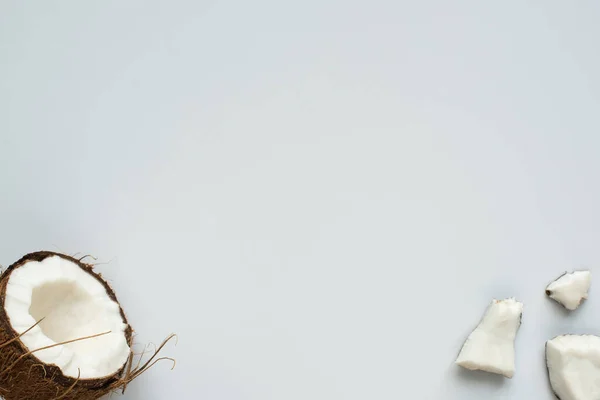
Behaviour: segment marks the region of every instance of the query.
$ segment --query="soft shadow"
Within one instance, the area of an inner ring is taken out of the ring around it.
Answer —
[[[573,316],[579,314],[581,309],[585,309],[586,307],[587,299],[582,300],[581,304],[574,310],[569,310],[567,309],[562,305],[558,302],[547,296],[546,297],[547,300],[552,303],[552,306],[556,311],[560,313],[562,317]]]
[[[553,303],[552,306],[554,310],[553,311],[560,313],[562,317],[566,317],[571,313],[576,312],[579,308],[573,311],[570,311],[556,301],[548,297],[546,297],[549,302]]]
[[[459,366],[455,366],[453,376],[454,374],[454,378],[460,381],[466,385],[485,385],[496,388],[502,386],[505,382],[507,380],[504,376],[483,371],[475,370],[477,371],[468,370]]]

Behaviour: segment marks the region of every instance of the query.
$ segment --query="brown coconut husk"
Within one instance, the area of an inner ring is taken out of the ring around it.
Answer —
[[[133,368],[134,352],[130,353],[129,361],[121,369],[112,375],[95,379],[82,379],[65,376],[60,368],[54,365],[44,363],[37,358],[35,353],[47,348],[29,349],[20,341],[20,336],[12,327],[4,308],[6,288],[10,275],[13,271],[28,262],[33,261],[41,261],[52,256],[59,256],[76,264],[100,282],[105,288],[109,297],[120,305],[112,288],[94,271],[92,266],[70,256],[53,252],[43,251],[26,255],[3,272],[0,278],[0,395],[6,400],[89,400],[98,399],[103,396],[114,391],[120,390],[124,391],[129,383],[157,362],[163,360],[169,360],[175,363],[173,359],[165,357],[157,358],[158,354],[167,342],[176,337],[172,334],[157,348],[152,357],[142,365],[140,356],[137,366]],[[125,334],[128,345],[132,348],[133,338],[133,331],[127,320],[122,307],[120,311],[123,321],[127,326]],[[59,343],[51,347],[82,340],[92,340],[96,337],[110,332],[100,332],[96,335],[82,338],[75,338],[66,342]]]

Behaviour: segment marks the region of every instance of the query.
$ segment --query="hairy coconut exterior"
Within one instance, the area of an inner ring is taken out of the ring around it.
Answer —
[[[88,400],[97,399],[112,391],[124,372],[124,368],[113,375],[96,379],[77,379],[65,376],[57,366],[43,363],[33,354],[22,356],[32,350],[27,348],[20,339],[16,340],[0,349],[0,395],[6,400],[52,400],[56,399],[75,400]],[[118,303],[114,292],[106,282],[96,273],[92,270],[92,266],[70,256],[52,252],[43,251],[29,254],[10,266],[0,277],[0,345],[18,337],[17,332],[12,328],[4,307],[6,291],[6,287],[12,272],[26,263],[32,261],[41,261],[52,256],[58,256],[74,263],[98,280],[105,288],[109,297]],[[131,348],[132,342],[132,330],[121,307],[121,315],[124,322],[128,327],[125,332],[127,342]],[[21,356],[22,360],[15,363]]]

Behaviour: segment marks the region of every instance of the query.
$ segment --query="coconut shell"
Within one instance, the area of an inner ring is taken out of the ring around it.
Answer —
[[[5,344],[0,350],[0,395],[6,400],[88,400],[97,399],[112,391],[117,387],[124,372],[125,366],[113,375],[96,379],[77,379],[64,375],[61,369],[56,366],[43,363],[33,354],[28,354],[32,349],[28,349],[18,338],[18,333],[12,328],[4,307],[7,283],[12,272],[26,263],[32,261],[41,261],[52,256],[58,256],[74,263],[98,280],[105,288],[110,298],[119,304],[113,290],[99,275],[93,271],[92,266],[70,256],[53,252],[44,251],[28,254],[12,265],[0,275],[0,345]],[[124,322],[129,327],[125,330],[126,340],[131,348],[132,342],[132,330],[121,307],[120,312]]]

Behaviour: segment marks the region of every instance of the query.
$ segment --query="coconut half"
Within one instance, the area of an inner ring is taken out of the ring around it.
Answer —
[[[112,289],[91,267],[72,257],[52,252],[37,252],[26,256],[8,268],[0,277],[0,394],[7,400],[22,400],[26,399],[47,400],[60,398],[69,399],[97,399],[113,389],[112,385],[120,379],[131,353],[132,331]]]
[[[515,356],[514,343],[517,332],[520,326],[523,309],[523,304],[511,298],[503,300],[493,300],[479,324],[467,338],[456,360],[456,364],[469,370],[481,370],[502,375],[511,379],[515,370]]]
[[[562,400],[595,400],[600,399],[600,337],[591,335],[562,335],[546,342],[546,363],[548,370],[551,387],[558,398]]]
[[[548,296],[569,310],[575,310],[580,305],[582,301],[588,297],[588,293],[591,283],[591,272],[586,270],[582,271],[575,271],[571,273],[565,273],[547,286],[546,291],[547,296]]]

